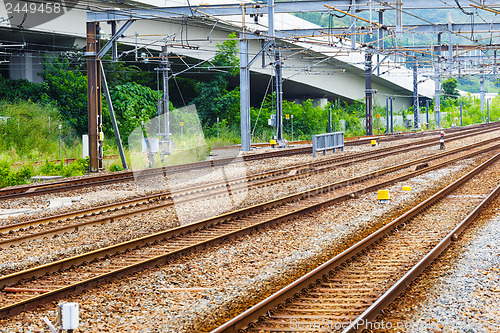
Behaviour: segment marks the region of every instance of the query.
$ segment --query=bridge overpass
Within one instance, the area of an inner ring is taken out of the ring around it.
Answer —
[[[318,43],[296,42],[282,39],[281,46],[285,49],[282,54],[287,58],[284,62],[283,75],[284,80],[283,90],[284,98],[288,100],[303,100],[311,98],[319,102],[338,99],[349,101],[365,98],[364,52],[349,49],[348,45],[335,41],[336,46],[323,45]],[[172,73],[184,71],[188,65],[214,57],[217,43],[221,43],[231,31],[238,32],[242,22],[242,16],[224,16],[216,24],[217,18],[202,19],[193,18],[153,20],[139,20],[134,22],[119,41],[131,50],[138,48],[138,55],[149,50],[160,51],[165,40],[169,40],[168,50],[185,58],[184,61],[173,60]],[[25,78],[34,81],[39,80],[35,72],[40,71],[41,54],[66,49],[73,47],[81,48],[85,46],[87,11],[83,8],[73,8],[63,15],[29,29],[21,29],[11,25],[7,19],[0,24],[0,43],[11,47],[0,47],[0,51],[5,51],[4,58],[8,62],[0,64],[2,71],[14,79]],[[377,92],[375,99],[379,105],[385,106],[385,97],[396,96],[395,110],[412,105],[413,92],[412,75],[410,70],[389,60],[384,61],[380,66],[381,76],[373,75],[373,87]],[[273,67],[268,65],[271,59],[267,58],[265,62],[267,66],[263,68],[259,59],[250,69],[250,89],[253,95],[262,96],[265,92],[270,78],[273,74]],[[275,29],[290,31],[299,27],[303,29],[319,29],[320,27],[289,14],[281,13],[275,15]],[[430,99],[434,94],[434,85],[431,79],[420,77],[419,95]],[[250,59],[258,53],[261,48],[261,40],[249,40],[249,53]],[[253,29],[266,29],[266,20],[265,16],[257,23],[245,23]],[[111,35],[111,25],[101,24],[101,33],[104,39]],[[0,17],[7,17],[6,9],[0,5]],[[148,6],[144,1],[130,3],[141,6]],[[170,3],[175,6],[184,5],[182,1]],[[132,7],[115,4],[123,9]],[[108,5],[103,2],[98,4],[102,7]],[[185,75],[197,76],[186,71]]]

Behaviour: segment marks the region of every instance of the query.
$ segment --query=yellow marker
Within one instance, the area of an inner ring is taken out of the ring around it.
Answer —
[[[404,191],[411,191],[412,190],[411,186],[403,186],[402,189]]]
[[[376,146],[377,144],[376,140],[371,140],[371,144],[372,146]]]
[[[390,200],[389,190],[378,190],[377,200]]]
[[[290,117],[289,113],[288,115],[287,113],[285,116],[286,119],[289,119]]]
[[[180,122],[180,126],[184,126],[184,122]]]
[[[377,118],[381,118],[381,115],[379,114],[376,115]]]
[[[276,140],[270,140],[270,144],[272,145],[276,145]]]

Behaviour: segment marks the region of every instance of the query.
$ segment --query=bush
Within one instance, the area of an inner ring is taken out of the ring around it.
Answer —
[[[15,185],[26,184],[33,174],[32,167],[28,165],[23,166],[19,171],[13,171],[8,163],[3,161],[0,164],[0,187],[13,186]]]
[[[123,169],[123,167],[117,164],[113,164],[109,167],[109,171],[112,172],[122,171]]]
[[[62,162],[58,164],[46,160],[45,163],[40,170],[41,175],[60,175],[64,177],[80,176],[84,175],[88,167],[88,161],[80,158],[67,166],[65,166]]]

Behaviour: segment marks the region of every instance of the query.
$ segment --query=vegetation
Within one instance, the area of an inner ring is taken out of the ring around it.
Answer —
[[[455,100],[459,97],[459,93],[457,89],[458,82],[456,78],[450,78],[442,82],[442,87],[444,99],[447,100],[452,99],[450,100]]]
[[[50,161],[59,158],[59,132],[58,125],[62,123],[62,157],[78,157],[81,153],[80,135],[87,132],[87,82],[82,53],[75,52],[60,58],[46,58],[42,75],[44,84],[36,84],[23,80],[11,81],[0,76],[0,114],[5,120],[0,121],[0,187],[23,183],[36,174],[71,176],[84,174],[87,162],[81,159],[68,166]],[[240,121],[239,88],[230,85],[238,74],[238,59],[237,40],[234,34],[218,46],[218,51],[202,70],[210,75],[208,80],[198,82],[188,79],[169,80],[179,90],[179,96],[171,98],[177,106],[189,104],[186,112],[170,103],[171,132],[177,149],[170,159],[174,162],[200,158],[208,153],[205,148],[199,149],[186,137],[202,131],[210,146],[240,143]],[[123,143],[127,146],[129,136],[157,114],[159,92],[155,73],[142,71],[139,67],[126,65],[122,62],[104,62],[114,108]],[[361,121],[366,111],[363,100],[347,103],[338,100],[321,107],[310,100],[299,103],[284,100],[283,106],[285,139],[292,140],[292,117],[293,121],[293,139],[298,140],[310,139],[311,135],[326,132],[328,127],[328,116],[331,112],[333,131],[345,130],[346,136],[364,135],[364,125]],[[486,114],[481,114],[479,101],[471,96],[459,97],[457,90],[465,79],[448,79],[443,82],[444,97],[441,104],[442,124],[446,127],[459,124],[459,104],[464,104],[464,125],[486,121]],[[268,94],[259,107],[251,107],[252,142],[268,142],[274,135],[274,129],[268,125],[268,120],[275,111],[275,94]],[[103,98],[103,118],[105,137],[104,151],[106,155],[117,153],[107,104]],[[374,131],[384,132],[384,124],[375,114],[385,115],[385,108],[376,105],[374,111]],[[500,96],[492,100],[490,111],[490,120],[498,120],[500,116]],[[404,117],[412,113],[412,108],[395,112]],[[111,163],[109,170],[114,171],[121,170],[121,166]],[[36,166],[35,161],[46,161],[42,166]],[[431,119],[435,119],[431,105]],[[132,160],[132,154],[127,151],[127,156]],[[140,153],[133,158],[144,158]],[[183,96],[181,90],[189,90]],[[394,130],[405,130],[397,126]],[[19,160],[24,163],[15,165]]]

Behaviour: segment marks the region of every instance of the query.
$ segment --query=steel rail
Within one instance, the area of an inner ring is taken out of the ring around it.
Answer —
[[[165,241],[173,242],[180,237],[194,237],[194,242],[176,250],[156,256],[139,263],[135,263],[122,268],[39,295],[26,300],[0,307],[0,317],[12,315],[58,298],[64,295],[77,292],[134,272],[161,264],[179,256],[241,236],[262,228],[288,221],[307,213],[313,212],[320,208],[353,198],[362,193],[367,193],[381,188],[419,175],[432,170],[447,166],[451,162],[447,161],[372,185],[347,194],[321,200],[313,199],[312,204],[308,204],[306,198],[323,193],[327,193],[331,190],[337,188],[338,183],[333,184],[287,197],[222,215],[192,224],[146,236],[133,240],[48,264],[0,277],[0,289],[13,286],[20,282],[44,275],[67,270],[80,265],[85,265],[101,258],[106,258],[135,249],[145,248],[153,244],[158,244]],[[251,225],[236,226],[235,230],[227,232],[224,223],[231,223],[239,218],[266,211],[275,211],[277,207],[285,202],[296,202],[303,203],[301,207],[271,218],[265,217]],[[195,235],[220,225],[223,231],[213,237],[212,231],[209,238],[202,241]],[[382,173],[379,171],[343,181],[342,183],[358,183],[362,178],[369,179]],[[467,154],[458,159],[464,159],[495,150],[500,148],[500,144],[480,151]],[[384,172],[389,172],[397,167],[386,168]]]
[[[354,323],[368,322],[378,317],[382,311],[390,305],[419,275],[423,273],[425,269],[449,247],[453,241],[458,239],[463,232],[492,201],[497,198],[500,193],[500,184],[464,219],[423,258],[400,279],[363,313],[354,320],[352,325],[346,328],[342,333],[356,332],[358,330]]]
[[[7,248],[33,240],[78,230],[85,227],[114,222],[126,218],[174,206],[173,198],[181,198],[199,192],[203,194],[193,198],[177,199],[176,204],[182,204],[220,194],[225,194],[227,184],[231,185],[231,192],[235,193],[239,190],[248,188],[245,181],[256,181],[249,188],[257,188],[271,185],[277,183],[294,180],[306,177],[312,174],[319,174],[337,168],[372,159],[373,156],[364,156],[355,161],[349,160],[348,162],[340,163],[321,168],[315,168],[329,162],[325,161],[318,162],[311,165],[306,164],[258,174],[247,178],[243,177],[210,184],[197,186],[182,190],[157,194],[144,197],[82,210],[38,219],[0,227],[0,237],[7,238],[0,241],[0,248]],[[12,234],[16,231],[30,230],[39,225],[46,224],[60,223],[64,220],[77,219],[83,217],[105,215],[89,220],[61,226],[54,225],[54,228],[24,235],[11,237],[1,235],[6,233]],[[497,139],[491,139],[450,150],[444,156],[479,147],[495,141]],[[398,154],[435,145],[435,143],[427,143],[416,146],[412,144],[406,144],[398,146],[411,146],[398,151]],[[392,146],[379,151],[365,153],[369,155],[376,154],[378,158],[394,154]],[[106,215],[112,211],[122,210],[152,203],[154,206],[140,208],[132,212],[122,211],[116,214]],[[294,170],[300,170],[292,175],[282,175]],[[218,187],[216,192],[203,193]],[[266,177],[277,176],[277,178],[261,180]],[[351,159],[353,156],[347,156],[339,160]],[[460,136],[448,141],[461,139]]]
[[[21,197],[26,197],[55,192],[68,191],[83,188],[129,181],[139,178],[147,178],[162,175],[166,175],[191,170],[228,164],[234,162],[234,158],[195,162],[173,166],[133,171],[127,171],[115,172],[111,174],[73,179],[68,179],[46,183],[40,183],[17,187],[0,189],[0,200],[4,200]],[[243,161],[249,161],[307,153],[311,152],[311,147],[299,147],[284,150],[280,149],[270,152],[246,155],[242,156]],[[374,136],[367,138],[354,141],[345,141],[346,146],[365,144],[375,137],[381,141],[391,141],[408,138],[436,134],[436,130],[431,131],[410,133],[382,136]],[[472,131],[483,128],[497,128],[500,124],[495,122],[487,124],[471,125],[466,127],[446,129],[445,131],[452,133],[458,131]]]
[[[373,151],[337,157],[310,163],[305,163],[280,169],[260,173],[244,177],[231,178],[226,181],[215,182],[205,185],[194,186],[187,189],[183,189],[146,196],[80,210],[8,225],[0,226],[0,237],[8,233],[12,234],[16,231],[23,231],[27,229],[32,229],[36,226],[47,224],[60,223],[65,220],[76,219],[89,216],[94,216],[126,208],[130,208],[162,201],[184,196],[198,192],[205,192],[220,186],[231,186],[233,192],[233,185],[247,181],[256,182],[256,184],[251,184],[250,188],[256,188],[270,185],[277,182],[283,182],[293,180],[328,171],[334,168],[342,167],[372,159],[392,155],[394,150],[398,150],[397,153],[402,153],[413,150],[421,149],[435,145],[434,139],[428,139],[417,144],[409,143],[391,147],[383,148]],[[48,236],[89,225],[107,223],[121,218],[119,213],[114,216],[108,216],[90,221],[54,228],[56,229],[36,233],[10,240],[0,240],[0,248],[4,248],[33,239]],[[448,142],[461,139],[466,135],[458,135],[447,138]],[[448,152],[471,149],[477,146],[472,144]],[[159,204],[156,209],[162,209],[174,204],[170,202],[166,204]],[[495,140],[484,140],[477,144],[487,144]],[[197,199],[215,194],[212,192],[206,195],[200,195]],[[277,179],[261,180],[270,177],[278,177]],[[139,212],[139,213],[152,211],[149,208]],[[317,168],[325,165],[330,165],[323,168]],[[349,161],[344,163],[341,161]]]
[[[500,159],[500,153],[497,154],[411,209],[389,223],[334,257],[295,281],[214,330],[210,333],[243,333],[255,322],[266,317],[268,313],[280,305],[292,300],[294,296],[299,296],[313,286],[321,284],[323,280],[328,278],[329,274],[361,255],[371,247],[386,237],[398,227],[406,223],[437,202]],[[374,304],[352,323],[343,333],[355,331],[359,326],[355,326],[363,319],[372,319],[406,287],[408,280],[400,280],[391,291],[384,294],[384,298]],[[492,200],[499,192],[498,186],[485,201],[481,203],[469,216],[433,249],[439,248],[441,252],[448,245],[453,236],[464,229],[467,223],[478,214],[479,210]],[[418,268],[409,272],[405,278],[415,278],[419,273],[424,265],[429,263],[439,254],[432,252],[418,264]]]

